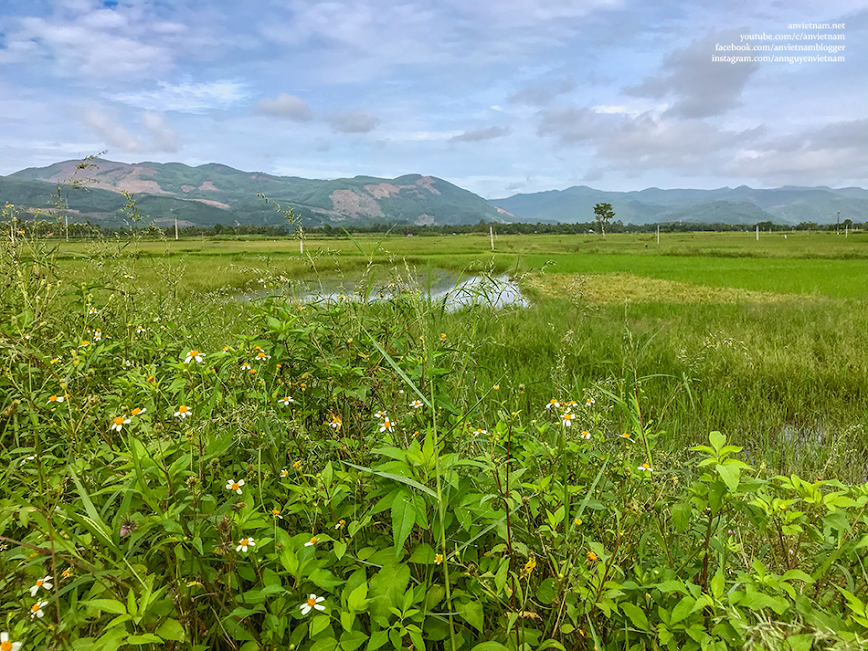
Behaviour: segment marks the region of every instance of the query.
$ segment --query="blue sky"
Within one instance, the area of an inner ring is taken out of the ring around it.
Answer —
[[[490,198],[584,184],[607,190],[685,187],[812,185],[868,185],[868,2],[754,1],[501,0],[497,2],[350,0],[345,1],[3,0],[0,4],[0,174],[108,150],[104,157],[127,162],[223,163],[244,170],[317,178],[363,175],[392,177],[411,172],[438,176]],[[783,56],[845,56],[844,62],[714,62],[716,46],[741,42],[742,34],[843,33],[843,53],[789,52]],[[789,29],[791,23],[844,23],[840,30]]]

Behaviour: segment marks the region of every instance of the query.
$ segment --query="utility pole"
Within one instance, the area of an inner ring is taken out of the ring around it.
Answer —
[[[174,219],[174,224],[175,238],[176,242],[179,239],[178,234],[178,227],[177,216],[175,216]]]
[[[839,233],[840,219],[840,211],[837,211],[836,230],[836,235],[840,234]]]
[[[69,239],[68,220],[68,215],[64,214],[65,230],[65,234],[66,240],[68,243]]]
[[[494,239],[493,228],[494,227],[490,226],[490,246],[492,251],[494,251]]]
[[[759,225],[757,225],[756,228],[756,240],[759,241]]]
[[[660,240],[660,228],[658,223],[656,233],[657,243],[659,246]]]

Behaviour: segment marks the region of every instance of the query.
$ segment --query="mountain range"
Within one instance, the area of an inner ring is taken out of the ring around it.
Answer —
[[[149,215],[159,226],[178,220],[180,225],[208,227],[217,224],[280,225],[284,218],[259,195],[263,195],[300,215],[303,225],[369,225],[375,223],[429,225],[468,224],[480,222],[594,222],[593,206],[597,203],[611,203],[617,219],[626,224],[682,222],[722,223],[750,225],[765,221],[794,225],[802,222],[833,223],[837,220],[868,221],[868,190],[855,187],[841,188],[788,186],[775,189],[755,189],[744,186],[711,190],[651,188],[632,192],[609,192],[582,186],[488,200],[437,177],[410,174],[391,179],[362,176],[329,180],[317,180],[242,171],[215,162],[194,167],[179,163],[123,163],[93,158],[91,167],[82,169],[78,161],[66,161],[40,168],[29,168],[0,178],[0,201],[32,209],[50,209],[59,184],[69,206],[72,219],[114,228],[123,224],[124,190],[134,195],[139,213]],[[85,188],[65,191],[71,179],[78,179]]]

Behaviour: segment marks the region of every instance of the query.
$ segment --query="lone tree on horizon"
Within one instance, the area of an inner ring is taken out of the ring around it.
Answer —
[[[605,225],[616,215],[610,203],[599,203],[594,206],[594,211],[597,221],[600,225],[602,235],[605,239]]]

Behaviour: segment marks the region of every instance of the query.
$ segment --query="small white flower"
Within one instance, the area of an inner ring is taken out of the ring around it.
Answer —
[[[295,403],[294,399],[290,396],[283,396],[285,397],[281,398],[278,402],[284,406],[287,406],[291,403]]]
[[[301,611],[302,615],[306,615],[313,609],[321,611],[325,611],[325,606],[320,604],[325,600],[325,597],[318,597],[314,594],[310,594],[307,600],[299,606]]]
[[[126,419],[123,415],[119,417],[112,418],[111,430],[121,432],[123,425],[131,423],[130,419]]]
[[[254,537],[247,537],[240,540],[238,545],[236,548],[236,552],[247,552],[249,547],[255,547]]]
[[[488,434],[487,429],[479,428],[472,432],[474,436],[478,436]]]
[[[12,642],[9,637],[9,632],[2,632],[0,635],[0,650],[5,651],[18,651],[21,649],[23,642]]]
[[[251,366],[249,363],[245,363],[241,365],[241,370],[251,370],[252,367]]]
[[[562,422],[566,427],[570,427],[575,416],[569,412],[567,412],[561,416]]]
[[[583,431],[581,434],[581,438],[587,440],[591,439],[591,435],[590,432],[586,431]]]
[[[194,349],[189,351],[185,359],[184,363],[188,365],[191,361],[195,361],[198,363],[202,363],[204,355],[200,354],[199,351]]]
[[[245,484],[245,481],[242,479],[236,482],[235,479],[227,480],[226,490],[234,491],[241,496],[242,493],[242,488]]]
[[[280,472],[280,477],[284,478],[288,476],[288,470],[284,469],[283,468]]]
[[[35,455],[31,455],[26,457],[25,458],[21,463],[20,465],[22,466],[26,464],[26,463],[35,459]]]
[[[591,405],[595,404],[595,399],[592,397],[590,397],[585,400],[587,406],[591,406]]]
[[[139,334],[143,333],[147,330],[144,327],[140,326],[139,325],[136,329],[136,333]]]
[[[547,409],[558,408],[560,407],[560,403],[557,399],[552,399],[546,404],[545,408]]]
[[[653,472],[654,470],[648,463],[644,463],[637,467],[637,470],[642,471]]]
[[[37,580],[36,584],[30,588],[31,597],[35,597],[40,587],[44,588],[46,590],[50,590],[54,586],[51,582],[52,578],[51,576],[45,576],[44,578]]]
[[[126,367],[131,367],[133,366],[133,362],[129,360],[123,360],[122,365]]]
[[[339,522],[334,525],[334,528],[337,530],[342,529],[346,522],[343,518]]]
[[[259,361],[266,361],[272,358],[271,357],[271,356],[266,354],[266,353],[259,351],[261,352],[257,353],[256,358]]]
[[[190,410],[186,405],[181,405],[178,409],[174,414],[174,416],[182,419],[186,418],[191,415]]]
[[[418,400],[415,400],[410,403],[410,407],[419,410],[417,409],[421,409],[423,406],[423,402],[417,399]]]
[[[102,331],[98,328],[94,333],[93,339],[97,342],[101,340],[102,336]]]
[[[393,432],[394,430],[393,426],[391,422],[387,416],[381,424],[380,431],[381,433],[386,431]]]
[[[30,613],[31,619],[38,619],[43,617],[44,613],[43,608],[47,605],[48,601],[37,601],[30,609]]]
[[[127,279],[134,279],[134,276],[133,276],[129,274],[124,274],[124,278]]]
[[[382,411],[378,411],[373,415],[379,419],[383,419],[387,417],[386,412]]]
[[[61,403],[65,400],[64,396],[61,396],[53,395],[49,397],[48,402],[49,404],[56,403]]]
[[[97,313],[97,312],[96,308],[92,307],[90,307],[88,311],[88,314],[93,315]]]
[[[131,413],[132,417],[138,416],[145,413],[147,410],[147,408],[134,408]]]
[[[317,543],[318,539],[315,535],[307,542],[303,545],[306,547],[314,546]]]

